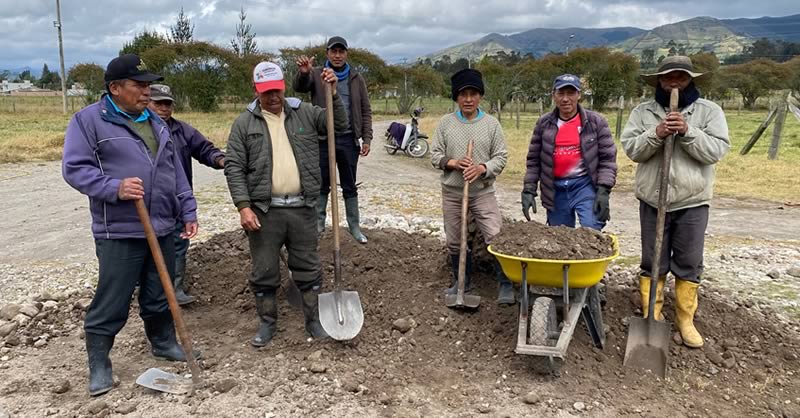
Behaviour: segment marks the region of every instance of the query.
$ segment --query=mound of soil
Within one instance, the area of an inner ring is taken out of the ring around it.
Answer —
[[[577,260],[596,259],[608,257],[613,254],[612,239],[595,230],[588,228],[572,228],[564,226],[551,227],[537,222],[506,222],[499,235],[492,239],[492,248],[500,253],[517,257],[554,260]]]

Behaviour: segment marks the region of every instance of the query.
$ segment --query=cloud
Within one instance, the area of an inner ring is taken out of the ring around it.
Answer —
[[[649,28],[697,16],[706,15],[721,18],[780,16],[797,13],[796,1],[778,0],[768,2],[734,1],[596,0],[549,0],[531,1],[489,0],[481,2],[443,1],[352,0],[335,3],[319,0],[264,0],[260,1],[206,0],[193,3],[171,0],[140,0],[134,3],[120,0],[62,2],[65,59],[68,68],[78,62],[94,62],[104,65],[117,54],[124,43],[143,30],[168,31],[182,5],[195,26],[195,38],[227,46],[234,34],[240,8],[243,4],[260,48],[274,52],[285,46],[302,46],[321,43],[329,36],[343,35],[351,45],[372,50],[389,62],[398,62],[404,57],[409,59],[457,44],[471,41],[493,32],[508,34],[539,27],[551,28],[632,26]],[[58,62],[57,34],[54,27],[55,5],[52,0],[0,0],[0,38],[3,44],[0,68],[31,67],[38,71],[45,62],[54,69]]]

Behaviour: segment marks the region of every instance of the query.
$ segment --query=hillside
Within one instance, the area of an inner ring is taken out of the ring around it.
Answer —
[[[655,56],[668,55],[673,47],[676,52],[690,54],[703,51],[712,51],[721,58],[731,55],[741,53],[745,47],[752,43],[752,39],[738,34],[733,31],[722,21],[709,17],[699,17],[676,23],[665,25],[655,28],[640,35],[610,46],[633,55],[640,56],[644,50],[651,49],[655,51]]]

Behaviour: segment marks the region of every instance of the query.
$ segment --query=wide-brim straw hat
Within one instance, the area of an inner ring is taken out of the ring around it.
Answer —
[[[686,73],[696,81],[701,81],[712,74],[709,72],[703,73],[695,72],[690,58],[685,56],[671,56],[663,59],[657,68],[657,72],[649,74],[643,74],[640,76],[644,82],[652,86],[657,86],[659,76],[675,71],[682,71]]]

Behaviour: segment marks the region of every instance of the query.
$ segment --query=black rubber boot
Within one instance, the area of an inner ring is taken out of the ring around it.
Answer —
[[[319,318],[318,297],[320,288],[319,286],[315,286],[310,289],[302,292],[302,297],[303,311],[305,319],[305,328],[307,333],[314,339],[322,339],[330,337],[325,331],[320,322]]]
[[[173,279],[173,286],[178,304],[182,306],[195,302],[195,298],[187,294],[184,286],[185,266],[185,258],[180,257],[176,257],[175,275]]]
[[[351,197],[344,200],[345,202],[346,216],[349,231],[356,241],[362,244],[366,244],[368,241],[367,237],[363,234],[360,228],[360,217],[358,203],[358,197]]]
[[[497,260],[494,261],[495,278],[498,282],[498,291],[497,304],[506,305],[512,305],[516,303],[514,288],[513,284],[506,276],[502,270],[502,268]]]
[[[329,194],[320,194],[319,198],[317,202],[317,231],[319,235],[324,231],[326,222],[326,212],[328,201]]]
[[[456,294],[458,290],[458,276],[459,254],[451,255],[451,263],[452,271],[451,286],[446,290],[446,294]],[[469,250],[466,255],[465,276],[465,293],[471,292],[473,288],[471,281],[472,271],[472,260],[471,253]]]
[[[151,353],[157,358],[172,361],[186,362],[186,357],[182,347],[178,344],[173,319],[170,312],[166,311],[144,321],[145,333],[151,345]],[[201,353],[194,349],[193,354],[196,359],[200,358]]]
[[[110,391],[113,387],[112,364],[109,356],[111,348],[113,347],[115,337],[100,335],[86,332],[85,337],[86,347],[88,356],[89,374],[89,384],[88,388],[90,396],[97,396]]]
[[[255,292],[256,306],[257,312],[260,319],[260,325],[256,334],[251,340],[251,344],[255,347],[262,347],[267,345],[272,339],[276,331],[276,327],[278,311],[275,291]]]

